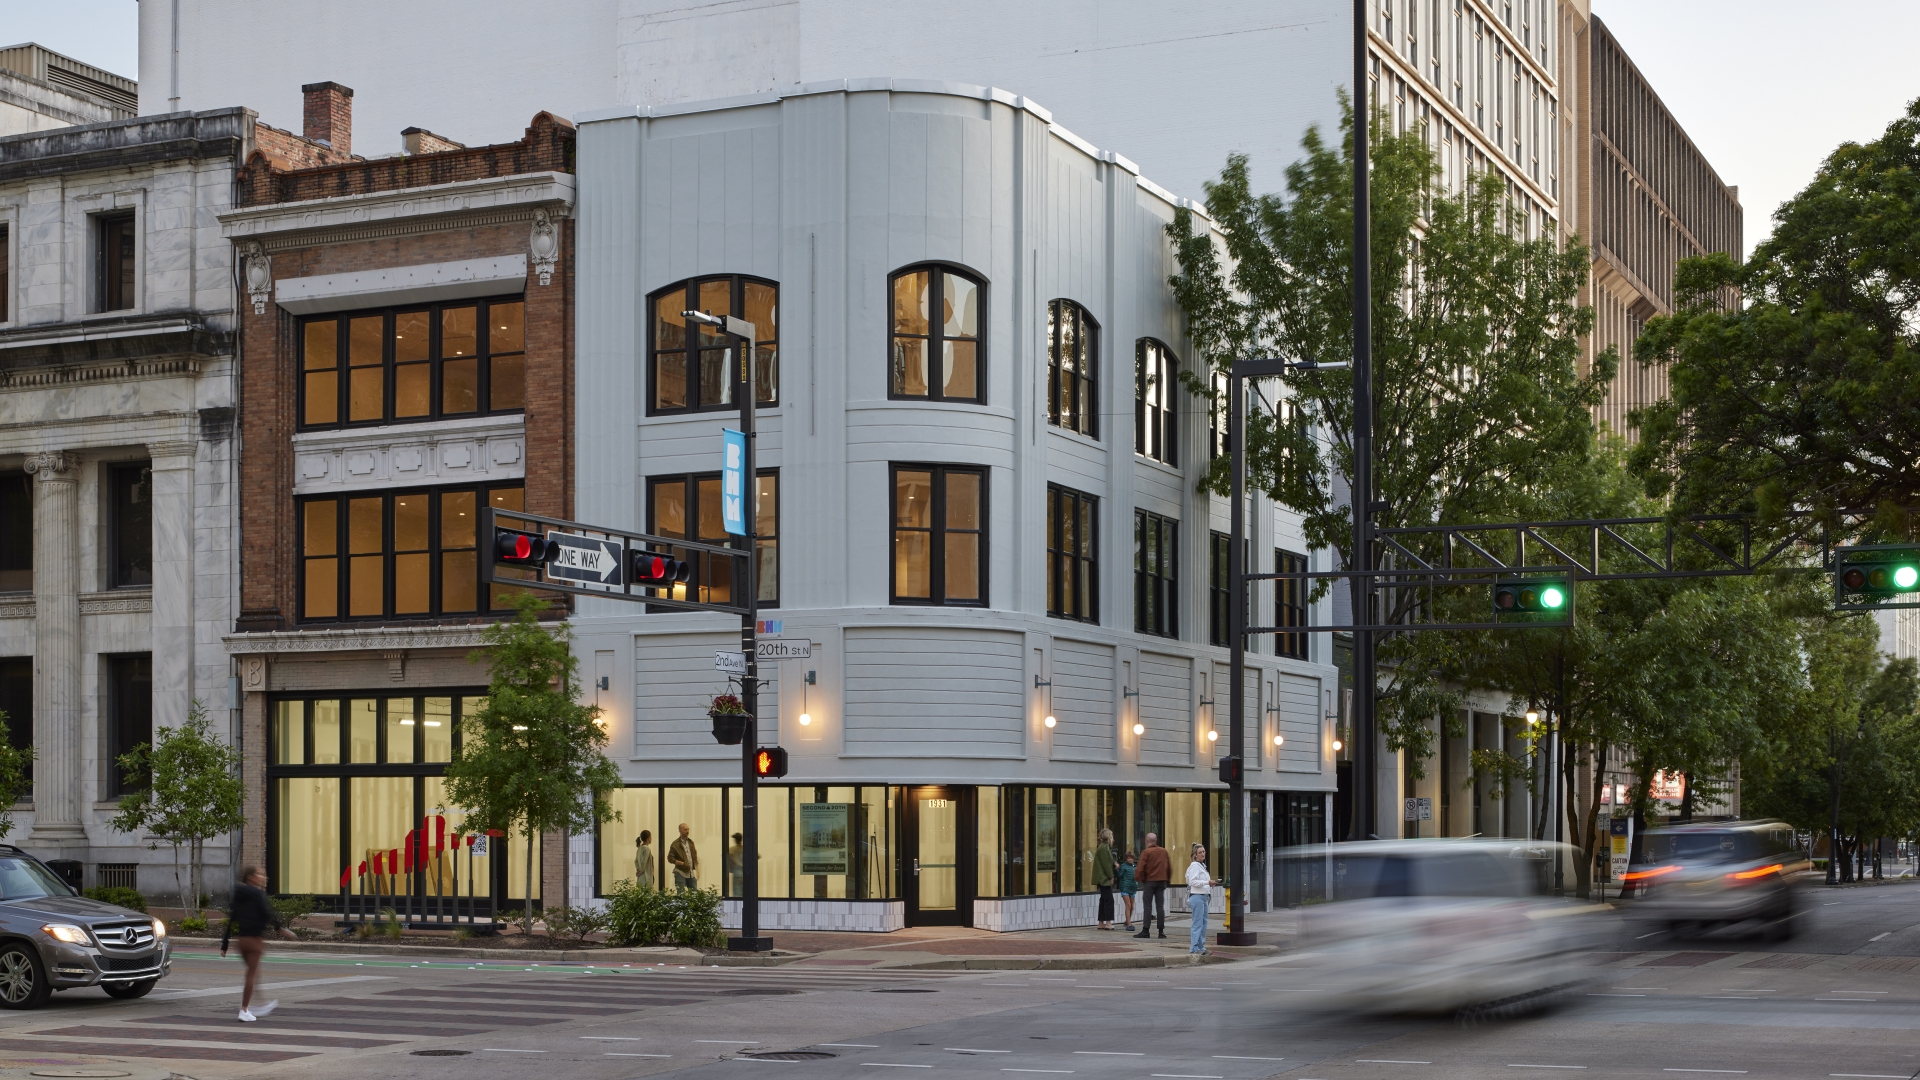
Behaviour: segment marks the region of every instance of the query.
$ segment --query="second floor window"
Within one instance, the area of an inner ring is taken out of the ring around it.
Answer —
[[[1137,344],[1135,442],[1136,453],[1169,465],[1178,465],[1176,437],[1177,431],[1178,388],[1176,383],[1178,364],[1168,348],[1156,340],[1142,338]]]
[[[1232,592],[1229,570],[1230,536],[1224,533],[1212,532],[1210,536],[1209,555],[1209,587],[1210,643],[1217,646],[1230,645],[1230,603]]]
[[[731,539],[723,527],[720,473],[649,478],[649,533],[710,544],[726,544]],[[778,470],[760,470],[755,510],[757,592],[761,605],[778,605],[779,593],[778,528]],[[693,556],[694,571],[688,584],[694,592],[689,598],[687,587],[675,587],[675,598],[727,604],[734,593],[735,559],[698,553]]]
[[[900,604],[932,604],[980,606],[986,605],[986,470],[975,466],[895,465],[892,470],[893,603]]]
[[[1048,385],[1048,419],[1050,424],[1091,437],[1098,437],[1097,420],[1096,370],[1098,359],[1098,326],[1082,306],[1070,300],[1056,299],[1049,304],[1048,315],[1049,380]]]
[[[510,586],[494,585],[490,596],[480,594],[476,525],[482,500],[499,512],[525,510],[523,486],[506,486],[324,496],[300,500],[300,608],[302,620],[475,614],[507,608]]]
[[[1179,633],[1177,607],[1178,521],[1143,510],[1135,510],[1135,628],[1138,632],[1176,638]]]
[[[152,470],[147,462],[106,466],[108,506],[107,524],[110,554],[108,587],[112,588],[131,587],[150,587],[152,583],[153,520],[152,511]]]
[[[30,591],[33,586],[33,494],[31,478],[24,472],[0,473],[0,592]]]
[[[95,311],[102,312],[131,309],[135,306],[135,276],[137,261],[136,216],[130,211],[99,215],[95,220]]]
[[[524,301],[498,300],[314,318],[303,323],[301,346],[301,425],[310,428],[417,421],[524,410],[526,397]]]
[[[682,312],[693,309],[717,316],[732,315],[754,324],[756,340],[754,377],[759,405],[778,403],[778,287],[774,283],[734,275],[680,282],[652,296],[649,336],[649,413],[657,414],[739,408],[735,390],[742,378],[733,365],[738,350],[732,339],[695,323],[691,333]]]
[[[108,797],[124,796],[148,785],[136,777],[130,779],[119,765],[119,758],[141,746],[152,746],[153,738],[151,653],[125,656],[103,656],[106,680],[105,708],[107,736],[105,750],[108,758],[105,788]]]
[[[1307,613],[1305,581],[1301,579],[1275,579],[1275,625],[1282,627],[1306,627]],[[1308,657],[1308,633],[1275,633],[1275,650],[1277,655],[1304,659]],[[1308,569],[1306,556],[1276,549],[1274,553],[1275,573],[1303,573]]]
[[[1098,521],[1096,497],[1050,484],[1048,492],[1047,551],[1048,615],[1088,622],[1097,622],[1097,543]]]
[[[892,280],[892,329],[889,396],[980,403],[985,401],[981,336],[981,285],[968,276],[942,267],[925,267],[899,272]]]

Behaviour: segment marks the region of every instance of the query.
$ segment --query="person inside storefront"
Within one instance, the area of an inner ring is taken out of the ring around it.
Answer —
[[[674,884],[676,891],[698,890],[699,859],[696,847],[690,836],[690,826],[682,822],[678,827],[679,836],[669,847],[668,862],[673,868]]]
[[[635,882],[640,889],[650,891],[657,886],[657,872],[654,851],[651,846],[651,830],[642,830],[636,840],[635,873]]]
[[[744,854],[743,845],[743,834],[736,832],[731,835],[731,843],[724,855],[724,868],[727,879],[727,895],[734,896],[744,895],[743,879]]]

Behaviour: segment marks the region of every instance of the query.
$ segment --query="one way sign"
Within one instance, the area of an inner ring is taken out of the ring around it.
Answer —
[[[544,567],[549,578],[600,585],[619,586],[622,582],[622,544],[616,540],[603,540],[550,530],[547,534],[548,541],[558,544],[556,554]]]

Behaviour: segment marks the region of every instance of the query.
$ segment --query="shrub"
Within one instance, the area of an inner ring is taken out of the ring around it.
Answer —
[[[388,908],[381,910],[378,918],[362,922],[357,929],[358,936],[363,939],[382,937],[397,940],[402,937],[403,928],[394,909]]]
[[[609,891],[608,926],[609,945],[633,947],[653,945],[670,930],[673,921],[669,906],[669,894],[628,881],[621,881]]]
[[[180,934],[196,936],[205,936],[208,932],[208,920],[203,917],[188,917],[182,919],[176,928]]]
[[[138,890],[124,887],[109,887],[101,886],[84,890],[82,895],[88,898],[145,913],[148,909],[146,898]]]
[[[298,920],[310,915],[315,911],[316,906],[313,898],[309,896],[291,896],[277,899],[271,899],[270,903],[283,924],[290,927]]]
[[[589,907],[576,908],[564,906],[558,906],[544,910],[542,916],[550,939],[556,942],[584,943],[589,935],[607,930],[610,918],[604,913]]]
[[[672,915],[668,935],[676,945],[718,947],[726,944],[720,922],[720,897],[717,889],[698,889],[667,894]]]

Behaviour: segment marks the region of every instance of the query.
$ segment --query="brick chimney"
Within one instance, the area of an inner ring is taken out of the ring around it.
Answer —
[[[335,82],[329,81],[304,85],[303,135],[307,139],[325,144],[343,158],[351,154],[351,130],[353,90]]]

